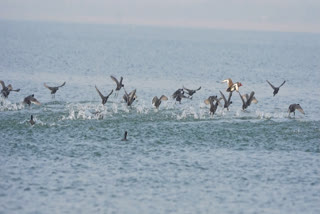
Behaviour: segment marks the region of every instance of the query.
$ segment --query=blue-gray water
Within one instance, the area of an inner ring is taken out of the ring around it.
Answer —
[[[20,88],[21,92],[11,92],[7,100],[1,100],[0,113],[0,213],[320,213],[320,99],[320,34],[261,32],[252,32],[98,25],[88,25],[0,21],[0,79],[16,88]],[[209,115],[209,107],[202,102],[210,95],[219,95],[219,90],[225,91],[226,86],[220,82],[229,77],[242,83],[241,92],[248,93],[254,90],[259,104],[252,104],[245,113],[241,109],[241,101],[237,93],[233,94],[230,112],[219,107],[214,117]],[[126,91],[137,89],[137,100],[130,109],[122,102],[123,88],[116,97],[112,94],[106,105],[102,107],[100,98],[95,90],[95,85],[105,94],[116,87],[109,75],[123,76]],[[176,104],[169,95],[182,86],[193,88],[203,87],[189,100],[182,100],[182,104]],[[287,109],[291,103],[300,103],[306,114],[288,117]],[[23,98],[33,93],[42,105],[29,107],[22,104]],[[61,85],[65,80],[67,84],[58,91],[54,100],[43,84]],[[164,94],[169,97],[169,101],[163,101],[158,111],[151,104],[152,98]],[[287,81],[274,98],[266,79],[277,85]],[[33,127],[28,122],[30,115],[34,115],[36,123]],[[121,141],[124,130],[128,130],[128,141]]]

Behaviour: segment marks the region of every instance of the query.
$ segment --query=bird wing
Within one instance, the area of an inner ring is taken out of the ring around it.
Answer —
[[[211,104],[210,103],[210,99],[209,98],[205,100],[204,99],[204,103],[207,105]]]
[[[197,91],[201,89],[201,85],[198,89],[195,90]]]
[[[101,98],[102,99],[104,99],[104,96],[103,95],[95,85],[96,90]]]
[[[232,95],[232,92],[229,92],[228,103],[230,103]]]
[[[0,85],[1,83],[3,90],[5,87],[4,81],[0,80]]]
[[[240,92],[238,92],[242,101],[243,104],[245,104],[245,102],[242,95],[241,96]]]
[[[113,88],[111,91],[107,96],[108,98],[113,92]]]
[[[131,105],[135,96],[136,90],[135,88],[129,95],[128,103]]]
[[[167,101],[169,99],[164,95],[163,94],[160,98],[160,100]]]
[[[28,98],[31,100],[29,101],[37,105],[40,105],[40,102],[36,99],[33,97]]]
[[[192,90],[188,89],[183,86],[183,89],[187,91],[189,95],[191,92],[192,94]]]
[[[176,98],[180,93],[181,95],[181,90],[179,89],[177,90],[172,94],[172,98]]]
[[[232,79],[230,78],[227,79],[222,81],[222,82],[226,82],[228,85],[228,87],[231,87],[233,84]]]
[[[250,94],[249,99],[248,97],[247,103],[250,105],[253,99],[255,93],[253,90]]]
[[[182,98],[189,98],[190,100],[190,97],[188,97],[183,94],[179,94],[178,96],[180,96]]]
[[[247,101],[248,101],[249,97],[249,95],[248,94],[244,94],[243,96],[242,94],[242,98]]]
[[[45,82],[44,85],[44,86],[50,90],[53,90],[53,87],[48,86]]]
[[[220,93],[225,103],[227,103],[227,101],[223,93],[219,90]]]
[[[252,102],[252,103],[257,104],[258,102],[258,101],[253,95]]]
[[[284,81],[279,87],[279,88],[284,85],[286,81]]]
[[[62,85],[58,86],[59,87],[63,87],[66,83],[65,81]]]
[[[266,80],[269,85],[274,89],[277,88],[275,86],[271,84],[268,80]]]
[[[305,114],[305,113],[301,106],[300,105],[296,105],[294,106],[296,110],[297,110],[303,114]]]
[[[156,95],[152,100],[152,104],[156,103],[158,99],[158,97]]]
[[[119,83],[118,80],[113,76],[110,76],[111,78],[117,85],[118,87]]]

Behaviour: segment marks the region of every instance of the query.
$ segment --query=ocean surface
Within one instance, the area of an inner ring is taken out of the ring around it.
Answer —
[[[0,79],[16,88],[21,88],[20,92],[11,92],[8,99],[1,98],[0,111],[0,213],[320,213],[320,34],[172,28],[129,26],[0,21]],[[210,115],[209,108],[203,101],[212,95],[220,96],[219,89],[226,94],[226,84],[220,82],[228,78],[241,82],[240,92],[244,94],[254,91],[258,103],[250,105],[246,111],[242,111],[242,104],[238,93],[234,93],[229,111],[220,107],[214,115]],[[137,98],[131,107],[127,107],[122,98],[124,90],[112,95],[104,106],[94,86],[106,95],[116,86],[109,75],[122,79],[127,92],[136,89]],[[180,105],[171,96],[177,89],[184,86],[191,89],[202,88],[189,99],[183,99]],[[293,103],[299,103],[306,113],[288,116],[288,106]],[[170,100],[162,102],[158,111],[151,105],[152,97],[166,95]],[[41,104],[28,106],[22,103],[24,97],[33,94]],[[59,89],[54,98],[43,84],[58,86],[64,82],[65,86]],[[277,86],[286,80],[276,97],[266,80]],[[128,141],[121,141],[124,131],[128,131]],[[32,126],[28,122],[33,114],[36,124]]]

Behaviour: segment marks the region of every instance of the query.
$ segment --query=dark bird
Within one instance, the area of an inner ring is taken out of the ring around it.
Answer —
[[[173,93],[172,97],[181,104],[182,97],[183,98],[191,99],[191,98],[184,95],[184,93],[183,89],[179,89]]]
[[[115,90],[118,91],[123,87],[124,87],[124,84],[122,84],[123,78],[121,75],[120,79],[120,83],[114,76],[110,76],[111,78],[116,84],[117,85]]]
[[[219,99],[218,100],[217,96],[209,96],[209,98],[205,100],[204,99],[205,104],[210,105],[210,114],[213,115],[214,115],[215,111],[216,112],[218,105],[220,105],[220,102],[221,98]],[[215,100],[215,104],[214,102]]]
[[[242,101],[243,105],[242,104],[242,109],[244,110],[248,107],[249,107],[252,102],[255,103],[257,103],[257,101],[254,97],[255,92],[253,90],[250,94],[250,97],[248,94],[242,95],[241,96],[240,92],[238,92]],[[244,100],[245,98],[246,100],[246,101]]]
[[[165,95],[162,95],[159,99],[156,95],[153,99],[152,102],[152,104],[158,109],[160,105],[162,100],[165,101],[169,100],[168,99]]]
[[[34,94],[30,95],[24,98],[24,99],[23,103],[28,104],[30,107],[31,103],[37,104],[35,105],[40,105],[40,102],[36,99],[34,98]]]
[[[31,118],[29,122],[32,126],[33,125],[36,123],[33,119],[33,115],[31,115]]]
[[[183,94],[184,93],[183,89],[179,89],[177,90],[172,94],[172,98],[175,99],[176,99],[176,98],[179,94]]]
[[[220,93],[224,101],[224,108],[228,108],[227,109],[229,112],[229,107],[232,103],[231,99],[232,95],[232,92],[229,92],[229,96],[227,101],[223,93],[220,91]]]
[[[55,87],[51,87],[49,86],[45,83],[44,82],[44,86],[50,90],[53,98],[54,96],[55,98],[55,93],[57,92],[59,88],[64,86],[66,83],[65,81],[62,85]]]
[[[96,90],[101,98],[102,100],[102,104],[104,105],[107,101],[109,97],[113,92],[113,90],[111,90],[111,92],[106,96],[103,95],[95,85]]]
[[[183,90],[185,90],[188,95],[191,96],[195,93],[197,93],[195,92],[201,89],[201,87],[199,87],[199,88],[194,90],[188,89],[184,87],[183,86]]]
[[[127,141],[127,131],[125,131],[124,136],[124,138],[120,141]]]
[[[286,81],[285,81],[278,87],[276,87],[273,85],[267,80],[266,80],[268,84],[272,87],[274,91],[273,92],[273,96],[275,96],[279,91],[280,87],[284,85]]]
[[[291,104],[288,109],[289,115],[289,117],[291,113],[294,113],[295,116],[295,110],[297,110],[301,112],[302,114],[306,114],[305,113],[301,106],[299,105],[301,104]]]
[[[135,89],[128,94],[124,88],[125,93],[123,97],[123,98],[127,104],[128,106],[132,106],[131,105],[136,99],[137,98],[136,93],[136,89]]]
[[[228,87],[226,90],[228,92],[233,92],[234,90],[239,91],[239,87],[242,86],[241,82],[239,82],[233,83],[232,79],[230,78],[227,79],[222,81],[222,83],[225,82],[227,83]]]
[[[6,86],[5,85],[4,81],[0,80],[0,85],[1,83],[2,87],[1,93],[4,98],[7,98],[9,95],[11,91],[18,92],[21,90],[19,89],[15,89],[15,90],[13,89],[11,84],[10,84]]]

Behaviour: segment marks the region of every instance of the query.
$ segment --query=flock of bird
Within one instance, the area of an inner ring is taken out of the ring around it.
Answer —
[[[235,90],[239,95],[242,102],[242,109],[244,110],[248,108],[252,103],[258,103],[258,100],[254,97],[255,93],[254,91],[248,94],[241,95],[239,88],[243,85],[239,82],[233,83],[232,78],[227,79],[222,81],[222,83],[227,83],[227,87],[226,92],[228,92],[228,99],[226,99],[226,96],[219,90],[221,97],[216,96],[210,96],[206,99],[204,101],[205,104],[210,105],[210,114],[214,115],[219,105],[220,106],[229,110],[229,107],[232,103],[231,98]],[[110,76],[112,80],[116,83],[115,94],[116,97],[122,87],[124,90],[123,100],[126,102],[127,106],[131,106],[137,98],[136,89],[135,89],[129,93],[125,90],[123,82],[123,77],[121,77],[119,82],[114,76]],[[177,102],[181,103],[182,99],[191,99],[194,94],[202,88],[200,87],[194,90],[186,88],[184,86],[178,89],[172,94],[172,98]],[[19,92],[21,89],[13,89],[12,85],[10,84],[6,86],[4,81],[0,80],[0,83],[2,86],[1,94],[4,99],[8,98],[10,92]],[[159,98],[156,96],[152,99],[152,103],[154,107],[158,109],[162,101],[167,101],[168,97],[162,94]],[[40,105],[40,102],[34,97],[34,93],[24,98],[23,103],[29,105],[33,104]],[[292,113],[295,115],[295,110],[297,110],[303,114],[305,114],[300,104],[291,104],[288,109],[289,115]],[[65,86],[66,82],[65,82],[59,86],[52,87],[44,83],[44,87],[45,87],[51,91],[52,98],[54,98],[56,93],[61,87]],[[95,85],[95,88],[102,101],[102,104],[105,105],[113,92],[112,89],[107,96],[104,96]],[[284,85],[286,81],[285,81],[278,87],[276,87],[267,80],[266,80],[273,90],[273,97],[278,93],[280,88]],[[33,115],[31,115],[30,124],[34,125]],[[123,140],[126,140],[127,132],[125,132],[125,136]],[[223,99],[224,105],[220,104]]]

